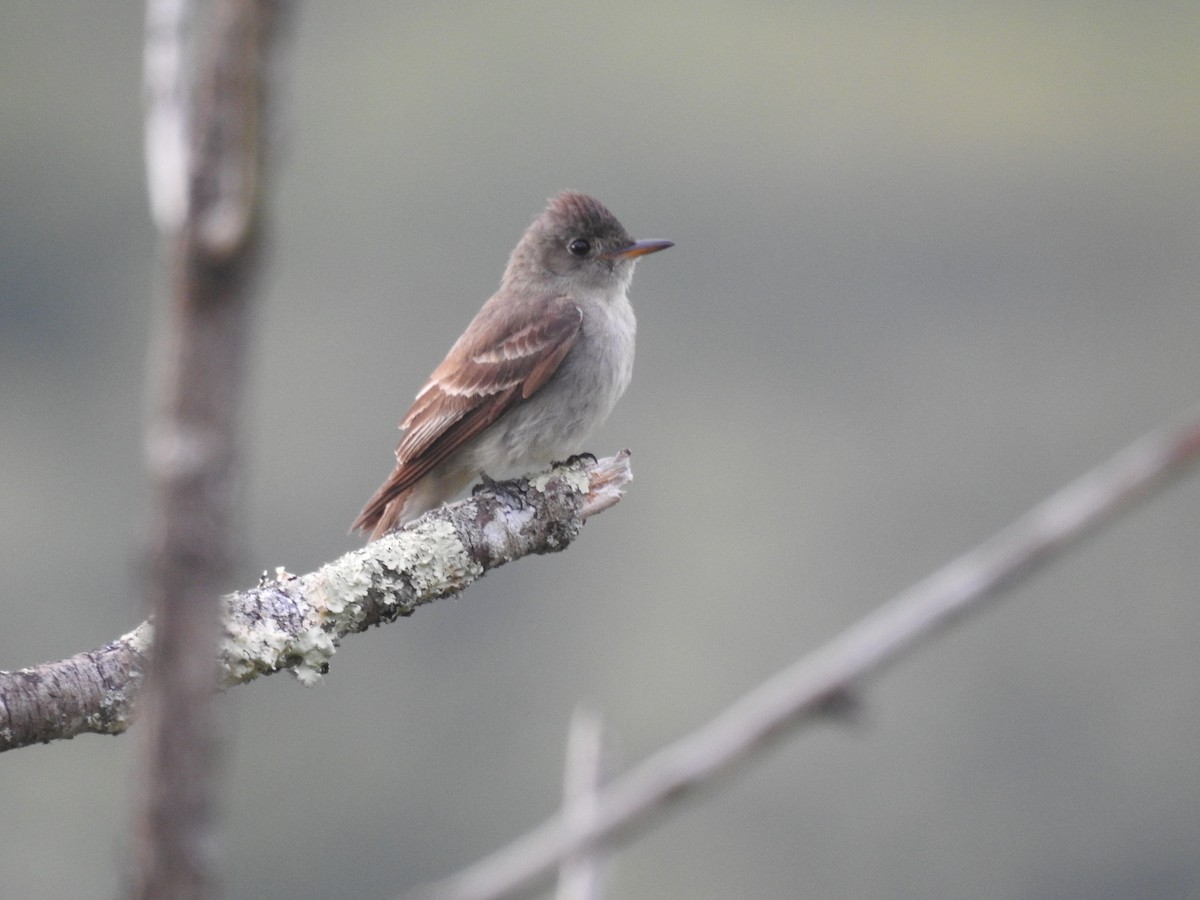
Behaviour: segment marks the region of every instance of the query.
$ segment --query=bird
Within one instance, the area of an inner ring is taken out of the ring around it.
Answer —
[[[674,246],[672,240],[634,240],[604,204],[587,194],[567,190],[554,197],[530,225],[511,254],[498,290],[486,301],[419,392],[400,425],[403,435],[395,451],[396,467],[363,508],[351,527],[374,540],[453,498],[477,478],[510,478],[568,458],[608,416],[632,378],[636,323],[628,292],[636,259]]]

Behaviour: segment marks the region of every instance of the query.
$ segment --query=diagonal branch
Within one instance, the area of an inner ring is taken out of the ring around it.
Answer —
[[[863,679],[881,671],[937,633],[1076,544],[1085,536],[1200,462],[1200,410],[1193,410],[1181,424],[1164,427],[1148,434],[1046,500],[983,543],[895,597],[831,641],[749,692],[702,727],[664,748],[598,792],[587,820],[563,811],[509,845],[451,877],[413,895],[427,900],[495,900],[522,890],[579,851],[621,838],[675,801],[750,758],[792,728],[842,708]]]
[[[563,551],[578,535],[585,520],[617,503],[632,478],[627,450],[592,463],[565,464],[540,475],[495,485],[468,499],[432,511],[405,529],[349,553],[311,573],[298,576],[279,570],[256,588],[227,595],[219,657],[221,683],[224,688],[289,668],[305,685],[318,682],[343,637],[411,614],[421,605],[458,593],[492,569],[526,555]],[[106,646],[66,659],[12,672],[0,672],[0,751],[86,733],[121,734],[129,727],[149,659],[153,628],[148,622]]]

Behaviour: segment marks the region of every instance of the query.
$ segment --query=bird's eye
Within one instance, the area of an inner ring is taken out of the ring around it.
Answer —
[[[571,241],[568,245],[567,249],[572,255],[581,258],[587,256],[591,249],[590,242],[582,238],[578,238]]]

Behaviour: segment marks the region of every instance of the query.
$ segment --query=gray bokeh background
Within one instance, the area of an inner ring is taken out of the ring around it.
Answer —
[[[641,262],[633,289],[641,330],[634,386],[589,450],[633,449],[636,481],[626,501],[594,522],[566,555],[521,562],[405,622],[347,642],[323,685],[307,691],[285,674],[224,697],[233,727],[221,849],[228,897],[383,898],[469,862],[542,819],[556,804],[566,723],[581,699],[604,711],[624,762],[644,757],[1152,425],[1197,401],[1200,378],[1200,10],[1195,3],[987,4],[403,4],[305,4],[296,20],[277,132],[271,240],[246,401],[244,521],[237,586],[278,564],[303,572],[355,545],[344,530],[389,467],[396,423],[422,380],[498,280],[508,251],[548,196],[567,186],[596,193],[637,236],[674,238],[676,249]],[[1146,507],[871,687],[855,725],[813,727],[670,817],[616,859],[612,898],[1200,898],[1200,553],[1200,484],[1193,480]],[[137,581],[149,502],[141,466],[145,364],[156,272],[141,171],[140,4],[5,3],[0,37],[0,487],[0,666],[12,669],[99,645],[142,619]],[[27,898],[112,897],[122,884],[137,740],[89,738],[7,754],[0,762],[0,894]]]

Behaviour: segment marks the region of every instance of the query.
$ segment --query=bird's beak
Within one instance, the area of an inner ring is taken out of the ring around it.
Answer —
[[[675,245],[672,241],[658,239],[638,240],[623,248],[605,253],[606,257],[612,259],[631,259],[670,248]]]

